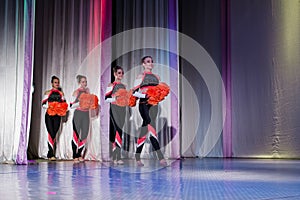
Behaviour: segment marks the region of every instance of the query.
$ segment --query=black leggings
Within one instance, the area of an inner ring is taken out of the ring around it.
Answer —
[[[73,124],[73,138],[72,142],[73,158],[77,158],[81,157],[82,150],[84,149],[86,141],[89,131],[89,125],[90,121],[89,116],[89,111],[84,111],[76,110],[74,111]]]
[[[158,110],[158,106],[153,106],[149,104],[145,103],[140,103],[139,106],[139,111],[143,121],[138,140],[138,145],[136,151],[136,155],[135,153],[136,160],[140,160],[140,155],[142,151],[146,137],[149,131],[149,129],[151,129],[156,133],[152,133],[155,135],[150,135],[150,140],[153,147],[157,154],[159,160],[163,159],[164,157],[160,149],[160,146],[157,138],[157,134],[155,130],[156,124],[155,122],[157,117]],[[147,126],[150,125],[151,127]]]
[[[56,135],[60,127],[61,121],[61,117],[57,115],[51,116],[47,113],[45,115],[45,120],[46,128],[48,132],[48,152],[47,157],[50,158],[55,156],[56,142],[55,137],[56,139]]]
[[[120,160],[121,158],[121,150],[122,142],[123,128],[125,123],[126,111],[126,107],[121,107],[114,104],[111,104],[110,109],[110,116],[112,121],[113,127],[113,131],[111,136],[110,139],[112,143],[113,149],[113,155],[112,153],[113,160]]]

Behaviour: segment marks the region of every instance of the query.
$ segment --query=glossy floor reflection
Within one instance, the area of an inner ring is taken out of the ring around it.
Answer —
[[[141,168],[136,166],[134,160],[126,160],[124,165],[120,165],[116,166],[109,163],[93,162],[89,161],[81,163],[74,163],[71,161],[58,161],[54,162],[42,161],[38,161],[34,164],[28,165],[16,165],[0,164],[0,199],[100,199],[153,199],[201,199],[216,200],[226,199],[230,200],[239,199],[243,200],[250,199],[277,200],[281,199],[288,200],[293,200],[300,199],[300,160],[236,159],[216,159],[209,158],[205,159],[199,159],[169,160],[170,166],[162,168],[158,165],[157,161],[145,161],[145,166]]]

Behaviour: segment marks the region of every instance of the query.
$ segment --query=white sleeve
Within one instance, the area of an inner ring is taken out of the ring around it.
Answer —
[[[45,109],[49,108],[48,107],[48,95],[44,95],[43,98],[42,103],[42,107]]]
[[[146,94],[143,94],[139,92],[135,92],[134,91],[133,96],[140,98],[145,98],[146,96]]]
[[[46,103],[41,106],[45,109],[49,108],[48,107],[48,100]]]
[[[116,101],[115,97],[111,97],[113,98],[109,98],[105,99],[105,102],[110,103],[115,102]]]
[[[73,109],[80,107],[79,106],[79,102],[75,103],[72,102],[75,102],[76,98],[74,95],[72,101],[70,104],[70,108]]]
[[[72,95],[72,99],[71,103],[74,103],[77,97],[73,96]]]
[[[79,102],[75,103],[70,104],[70,108],[73,109],[80,107],[79,106]]]
[[[107,95],[112,92],[113,88],[113,86],[108,86],[106,89],[105,95]]]

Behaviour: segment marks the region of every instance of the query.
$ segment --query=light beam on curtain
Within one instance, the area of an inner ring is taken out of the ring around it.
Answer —
[[[206,59],[211,60],[214,65],[210,65],[216,67],[221,75],[221,51],[221,1],[217,0],[190,0],[188,1],[180,0],[179,31],[192,39],[204,49],[205,53],[205,57],[201,58],[200,52],[191,52],[198,61],[200,66],[193,66],[191,61],[182,58],[180,62],[181,82],[180,88],[181,94],[181,124],[182,128],[181,147],[182,155],[185,157],[223,157],[222,146],[222,140],[221,133],[214,132],[217,136],[208,133],[209,128],[214,120],[219,124],[223,124],[222,113],[222,92],[217,86],[214,91],[216,98],[212,100],[212,95],[208,89],[207,83],[203,74],[200,74],[198,69],[207,66]],[[213,104],[216,106],[216,110],[218,114],[216,118],[212,120]],[[211,81],[220,81],[216,79]],[[180,50],[183,47],[179,46]]]

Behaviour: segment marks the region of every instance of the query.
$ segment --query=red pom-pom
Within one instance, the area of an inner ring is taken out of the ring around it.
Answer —
[[[133,96],[132,94],[132,90],[130,90],[129,93],[130,93],[129,102],[129,106],[132,107],[136,106],[137,97]]]
[[[91,94],[91,102],[90,109],[98,109],[99,103],[98,104],[99,101],[97,96],[93,94]]]
[[[81,109],[89,109],[91,102],[90,94],[82,93],[79,97],[79,105]]]
[[[168,95],[170,90],[169,86],[165,83],[164,84],[163,82],[156,86],[149,87],[147,91],[148,101],[148,103],[152,105],[156,105],[161,101]]]
[[[160,91],[160,93],[159,100],[161,101],[169,94],[170,90],[169,86],[165,83],[162,82],[158,85],[157,86]]]
[[[80,108],[85,109],[97,109],[98,107],[98,101],[99,101],[97,96],[93,94],[90,94],[82,93],[79,98],[79,104]]]
[[[51,116],[57,115],[61,116],[65,116],[68,109],[68,104],[65,102],[49,102],[48,105],[47,113]]]
[[[48,102],[48,107],[47,111],[48,115],[52,116],[56,115],[56,104],[59,102]]]
[[[67,112],[68,108],[68,104],[65,102],[60,102],[62,103],[58,103],[56,106],[56,114],[60,116],[65,116]]]
[[[128,106],[129,102],[130,94],[126,89],[120,88],[122,89],[118,89],[118,90],[114,95],[116,99],[116,105],[124,107],[124,106]]]

